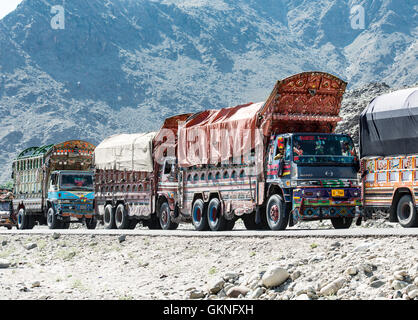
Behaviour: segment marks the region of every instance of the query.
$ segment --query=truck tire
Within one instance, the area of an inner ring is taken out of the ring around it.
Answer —
[[[29,215],[28,217],[25,213],[25,211],[22,207],[18,212],[17,216],[17,220],[16,225],[17,229],[22,230],[29,229]]]
[[[62,226],[61,221],[58,220],[57,217],[55,210],[53,207],[50,207],[47,212],[47,224],[49,229],[60,229]]]
[[[209,230],[209,227],[207,217],[207,212],[204,203],[202,199],[198,199],[193,203],[192,214],[192,222],[194,226],[196,231],[202,231]]]
[[[114,211],[112,205],[109,204],[105,206],[105,207],[103,219],[104,227],[106,229],[115,229],[115,216]]]
[[[273,194],[269,198],[266,209],[266,218],[268,225],[271,230],[285,230],[288,224],[289,216],[285,209],[285,205],[283,200],[281,196],[277,194]]]
[[[87,229],[95,229],[97,225],[97,221],[98,222],[95,216],[91,217],[93,218],[89,218],[85,220],[86,225]]]
[[[208,222],[209,226],[212,231],[223,231],[227,230],[228,222],[225,218],[222,213],[221,204],[219,200],[220,199],[214,198],[209,202],[207,213]]]
[[[117,229],[128,229],[130,223],[129,218],[124,205],[123,204],[119,204],[116,209],[115,212],[115,225]]]
[[[331,222],[334,228],[337,229],[347,229],[351,226],[353,219],[354,218],[347,218],[344,217],[340,218],[331,218]]]
[[[400,199],[397,206],[397,215],[398,221],[401,226],[405,228],[416,227],[418,227],[418,219],[417,210],[415,205],[410,195],[405,195],[400,198]]]
[[[170,214],[170,208],[167,202],[163,202],[160,207],[159,210],[159,221],[162,229],[165,230],[176,230],[179,224],[172,221],[172,218]]]

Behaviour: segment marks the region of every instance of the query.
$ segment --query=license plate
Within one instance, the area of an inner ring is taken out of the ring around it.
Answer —
[[[344,190],[342,189],[336,189],[332,190],[332,197],[344,197]]]

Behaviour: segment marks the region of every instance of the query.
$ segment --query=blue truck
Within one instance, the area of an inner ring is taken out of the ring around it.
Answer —
[[[12,169],[12,176],[14,184],[13,191],[13,214],[18,229],[32,229],[37,222],[41,225],[46,225],[51,229],[68,229],[71,223],[84,223],[88,229],[95,229],[97,221],[94,211],[94,195],[92,161],[95,146],[90,143],[79,140],[71,140],[59,144],[28,148],[21,152],[13,162]]]

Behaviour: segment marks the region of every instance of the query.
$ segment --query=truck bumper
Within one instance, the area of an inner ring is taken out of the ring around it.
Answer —
[[[354,198],[353,194],[360,195],[360,188],[350,188],[338,189],[344,191],[344,196],[340,197],[332,197],[332,188],[307,188],[305,189],[295,189],[293,193],[293,216],[294,220],[315,220],[335,218],[354,218],[362,215],[360,208],[362,204],[360,196]],[[321,197],[320,195],[326,195]]]

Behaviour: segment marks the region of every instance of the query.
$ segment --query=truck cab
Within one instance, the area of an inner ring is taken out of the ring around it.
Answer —
[[[48,193],[46,200],[48,209],[47,214],[47,223],[49,227],[53,229],[59,227],[68,228],[72,217],[82,220],[85,219],[87,226],[94,222],[94,213],[93,202],[94,198],[93,179],[94,171],[82,171],[61,170],[51,172],[48,183]]]
[[[267,177],[266,181],[271,194],[279,190],[287,212],[290,214],[290,226],[301,220],[314,220],[331,219],[335,228],[345,228],[349,227],[358,210],[358,206],[361,206],[361,192],[357,177],[359,163],[352,139],[347,135],[329,133],[293,133],[289,134],[276,134],[271,136],[266,167]],[[279,219],[273,209],[266,207],[272,212],[266,216],[273,221],[268,223],[274,225],[274,221]]]

